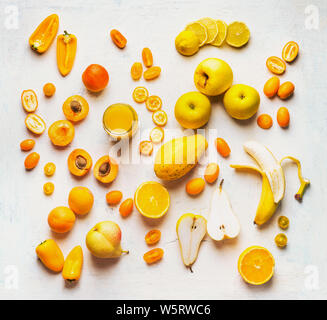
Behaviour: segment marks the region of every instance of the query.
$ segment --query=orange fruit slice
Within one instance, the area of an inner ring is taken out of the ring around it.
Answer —
[[[30,90],[25,90],[22,92],[21,99],[22,105],[25,111],[28,112],[33,112],[37,109],[38,105],[38,100],[36,94],[33,90],[29,89]]]
[[[148,96],[148,90],[144,87],[136,87],[133,92],[133,98],[135,102],[140,103],[145,102],[147,100]]]
[[[28,129],[35,134],[41,135],[45,130],[46,129],[46,125],[42,118],[39,116],[33,113],[27,116],[25,120],[25,124]]]
[[[144,216],[150,218],[154,218],[154,219],[162,217],[168,211],[170,204],[170,198],[169,194],[167,190],[164,186],[157,182],[149,181],[150,182],[145,182],[138,187],[135,193],[134,199],[135,205],[138,211]]]
[[[282,57],[285,61],[290,63],[291,62],[295,60],[297,56],[299,51],[299,47],[297,43],[293,41],[289,41],[284,47],[282,51]]]
[[[159,126],[165,126],[167,122],[168,118],[166,113],[162,110],[158,110],[153,113],[152,118],[154,123]]]
[[[266,249],[262,247],[258,246],[251,246],[244,251],[240,256],[238,262],[238,270],[243,279],[248,283],[255,285],[260,285],[265,283],[269,281],[273,275],[274,271],[274,267],[275,263],[272,254]]]
[[[164,137],[164,131],[163,129],[159,127],[156,127],[152,129],[150,133],[150,140],[154,143],[159,143],[163,141]]]
[[[152,112],[156,111],[160,109],[162,105],[162,101],[160,97],[156,96],[152,95],[154,96],[149,96],[147,100],[146,101],[146,106],[148,110]]]
[[[286,69],[286,65],[284,61],[281,59],[275,56],[274,56],[267,58],[266,64],[267,68],[273,73],[279,75],[283,74],[284,73]]]
[[[143,155],[150,156],[152,154],[153,150],[153,145],[151,141],[142,141],[141,143],[140,141],[139,149],[141,154]]]

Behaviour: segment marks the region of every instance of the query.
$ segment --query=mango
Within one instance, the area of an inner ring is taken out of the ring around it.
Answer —
[[[171,181],[179,179],[184,176],[196,166],[199,160],[204,153],[208,146],[208,143],[204,136],[197,134],[198,135],[186,136],[173,139],[162,145],[158,151],[155,158],[154,171],[157,177],[163,180]]]

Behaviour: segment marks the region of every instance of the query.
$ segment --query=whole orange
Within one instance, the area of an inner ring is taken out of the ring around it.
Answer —
[[[109,75],[106,69],[102,66],[98,64],[90,64],[85,70],[82,75],[82,80],[84,84],[87,89],[93,92],[99,92],[103,90],[107,85],[109,81]]]

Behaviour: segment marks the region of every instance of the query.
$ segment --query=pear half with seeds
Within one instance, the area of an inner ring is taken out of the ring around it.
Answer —
[[[177,222],[176,229],[180,247],[182,260],[186,267],[190,267],[195,262],[197,258],[200,245],[206,233],[206,227],[207,223],[205,218],[202,216],[188,213],[181,216]]]
[[[238,219],[234,213],[231,206],[228,196],[222,188],[223,179],[219,187],[214,191],[212,199],[211,204],[207,226],[207,232],[210,237],[214,240],[219,241],[226,239],[231,239],[237,237],[240,231],[240,224]]]

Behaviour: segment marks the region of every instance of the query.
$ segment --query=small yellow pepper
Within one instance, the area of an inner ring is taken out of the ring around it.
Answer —
[[[75,246],[70,252],[66,258],[63,268],[62,275],[65,280],[71,281],[75,281],[79,280],[81,273],[83,262],[83,252],[81,246]]]
[[[63,269],[64,263],[64,258],[63,254],[61,250],[57,244],[53,239],[49,239],[44,241],[36,247],[36,253],[39,258],[46,267],[51,270],[55,272],[59,272]]]
[[[30,37],[29,40],[29,44],[31,48],[35,51],[39,53],[43,53],[48,50],[48,49],[53,41],[58,31],[59,23],[59,18],[57,14],[52,14],[43,20],[36,29]]]
[[[76,54],[77,44],[77,39],[75,35],[67,33],[67,31],[64,31],[64,34],[59,35],[57,38],[57,62],[58,68],[62,76],[66,76],[71,70],[73,66]]]

